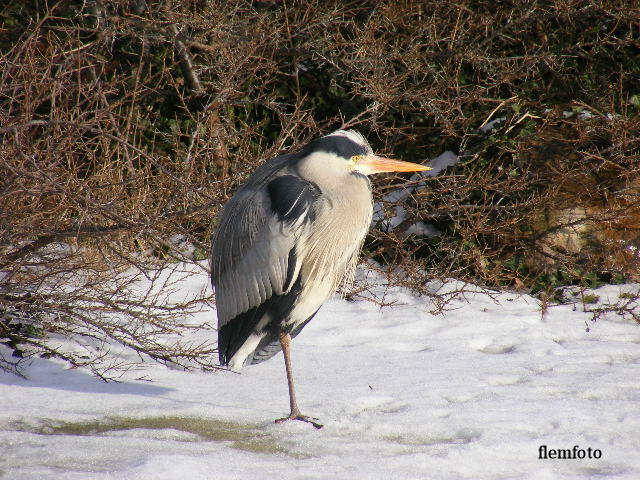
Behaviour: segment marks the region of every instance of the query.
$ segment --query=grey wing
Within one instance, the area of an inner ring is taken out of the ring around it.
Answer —
[[[299,273],[302,260],[296,253],[296,245],[305,235],[313,220],[320,192],[317,186],[294,175],[282,175],[258,185],[249,183],[228,202],[223,211],[218,228],[214,236],[211,257],[212,282],[215,289],[218,314],[219,348],[221,363],[225,364],[240,347],[256,327],[261,316],[269,310],[270,302],[282,312],[281,303],[277,306],[277,300],[291,288]]]

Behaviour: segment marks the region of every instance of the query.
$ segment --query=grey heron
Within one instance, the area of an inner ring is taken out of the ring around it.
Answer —
[[[290,415],[275,421],[302,420],[321,428],[315,419],[301,414],[296,401],[292,371],[290,349],[291,341],[314,316],[325,301],[341,286],[347,285],[352,281],[360,249],[371,222],[372,202],[371,184],[366,175],[382,172],[402,172],[430,170],[427,166],[375,156],[366,138],[354,130],[339,130],[309,143],[298,152],[286,154],[269,160],[257,169],[222,209],[217,229],[213,237],[210,261],[213,285],[216,295],[218,322],[218,347],[220,364],[236,371],[246,365],[260,363],[283,351],[290,399]]]

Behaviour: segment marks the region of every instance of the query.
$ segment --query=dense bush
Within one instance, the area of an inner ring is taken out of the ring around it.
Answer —
[[[133,333],[92,324],[92,314],[76,302],[65,302],[62,276],[81,269],[86,279],[80,297],[96,290],[101,309],[139,317],[140,312],[112,305],[114,298],[124,301],[122,284],[114,284],[111,268],[139,267],[139,272],[186,255],[181,245],[190,245],[186,259],[204,259],[218,208],[258,163],[340,126],[360,129],[378,150],[411,161],[424,162],[448,149],[460,154],[460,161],[403,199],[406,217],[394,230],[372,229],[365,253],[381,263],[402,264],[404,275],[393,280],[419,289],[427,278],[452,276],[487,285],[545,291],[564,284],[595,285],[603,281],[638,280],[640,205],[640,12],[632,2],[561,1],[509,2],[328,2],[236,1],[146,2],[142,0],[63,2],[10,2],[2,8],[0,35],[0,177],[3,181],[0,202],[0,299],[6,312],[37,312],[39,330],[110,337],[133,346],[159,360],[205,358],[211,350],[164,349],[158,344],[138,343]],[[0,324],[0,336],[44,348],[45,343],[6,322]],[[172,312],[156,311],[156,334],[171,333]],[[389,176],[375,180],[381,196],[407,180]],[[409,235],[412,225],[425,221],[439,231],[435,237]],[[143,298],[140,306],[159,306],[150,298]]]

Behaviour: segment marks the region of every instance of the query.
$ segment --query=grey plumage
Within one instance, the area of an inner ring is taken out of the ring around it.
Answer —
[[[424,170],[428,167],[381,158],[374,155],[367,141],[357,132],[340,130],[310,143],[297,152],[272,159],[260,166],[224,207],[213,240],[211,255],[212,282],[216,292],[218,323],[218,346],[220,363],[237,370],[245,365],[266,360],[284,348],[291,403],[291,418],[303,419],[296,407],[288,353],[289,343],[313,317],[321,306],[339,287],[352,281],[358,255],[371,221],[372,211],[371,187],[366,175],[383,171],[403,171]]]
[[[237,369],[244,365],[269,358],[279,351],[277,326],[283,322],[291,332],[310,318],[326,299],[354,269],[360,247],[370,223],[372,206],[369,180],[362,174],[347,172],[338,184],[332,174],[331,163],[345,162],[335,154],[343,148],[353,155],[371,154],[371,148],[363,137],[349,132],[325,137],[296,154],[283,155],[263,164],[224,207],[214,239],[211,260],[212,279],[215,287],[218,315],[220,361]],[[308,290],[320,288],[321,292],[314,292],[312,312],[308,308],[302,309],[303,317],[291,316],[299,299],[285,298],[298,280],[297,297],[310,297]],[[253,333],[256,349],[233,362],[233,357]],[[223,328],[235,320],[251,327],[236,326],[227,336]],[[317,160],[318,151],[334,158]],[[305,179],[313,176],[324,190],[314,182]],[[350,246],[345,250],[340,246],[348,241]],[[256,308],[272,299],[263,309]],[[272,318],[278,313],[283,318]]]

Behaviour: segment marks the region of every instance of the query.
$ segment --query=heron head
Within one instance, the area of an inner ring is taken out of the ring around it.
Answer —
[[[367,175],[385,172],[429,171],[431,167],[414,163],[396,160],[375,155],[368,141],[358,132],[354,130],[339,130],[313,141],[309,146],[314,150],[320,150],[326,153],[334,155],[343,161],[344,167],[349,171]]]

